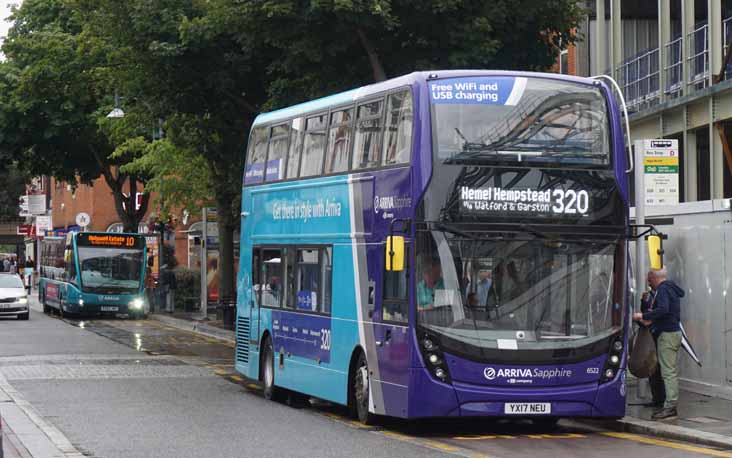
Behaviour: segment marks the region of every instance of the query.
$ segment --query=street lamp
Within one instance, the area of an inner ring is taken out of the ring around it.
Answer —
[[[120,108],[119,97],[117,93],[115,91],[115,105],[113,109],[106,115],[107,118],[114,119],[121,118],[125,116],[125,115],[124,111]]]

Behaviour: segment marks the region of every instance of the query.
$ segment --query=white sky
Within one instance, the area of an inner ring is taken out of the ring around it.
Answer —
[[[20,4],[22,0],[0,0],[0,37],[6,36],[8,28],[10,27],[10,23],[6,22],[6,18],[10,13],[10,6],[16,4]]]

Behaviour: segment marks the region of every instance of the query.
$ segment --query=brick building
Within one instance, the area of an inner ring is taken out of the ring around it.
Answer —
[[[92,185],[80,184],[74,189],[70,184],[53,179],[50,186],[51,210],[55,233],[59,234],[71,230],[79,230],[76,221],[76,216],[81,212],[87,213],[90,217],[91,222],[86,230],[105,232],[122,232],[122,223],[116,211],[111,189],[102,177],[93,181]],[[175,231],[168,240],[169,245],[174,239],[175,249],[175,256],[180,265],[197,269],[198,259],[196,236],[201,229],[201,224],[197,222],[198,218],[192,218],[184,225],[180,216]],[[155,195],[153,194],[149,208],[139,226],[139,232],[148,233],[148,224],[150,216],[155,213],[154,205]],[[142,193],[142,185],[138,185],[138,190]]]

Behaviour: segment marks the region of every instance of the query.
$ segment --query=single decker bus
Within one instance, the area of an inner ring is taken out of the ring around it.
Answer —
[[[552,74],[492,71],[423,71],[259,115],[252,126],[243,181],[235,363],[238,373],[262,381],[267,399],[295,393],[347,405],[351,414],[367,424],[382,415],[405,418],[468,416],[528,418],[551,424],[561,417],[623,417],[625,409],[627,337],[629,326],[629,205],[626,150],[619,111],[611,86],[601,80]]]
[[[72,232],[63,237],[46,237],[41,242],[40,265],[39,299],[45,313],[56,310],[63,316],[69,316],[108,314],[112,315],[121,314],[139,318],[146,315],[149,307],[145,300],[144,285],[146,250],[145,237],[139,234],[86,232]]]

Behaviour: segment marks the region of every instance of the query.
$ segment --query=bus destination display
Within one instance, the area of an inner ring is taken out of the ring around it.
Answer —
[[[586,216],[590,208],[590,196],[588,191],[583,189],[568,189],[556,188],[543,190],[527,189],[506,189],[499,187],[474,188],[464,186],[460,188],[460,212],[473,214],[486,213],[527,213],[543,215],[569,215]]]
[[[104,234],[88,234],[80,233],[77,238],[77,244],[81,246],[86,246],[110,248],[142,248],[145,244],[143,237],[136,237],[128,235]]]

